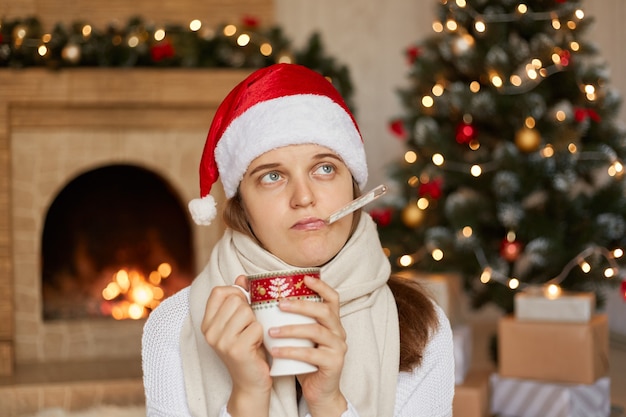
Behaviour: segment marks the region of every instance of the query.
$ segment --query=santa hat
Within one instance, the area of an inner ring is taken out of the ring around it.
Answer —
[[[270,150],[293,144],[317,144],[329,148],[340,156],[361,188],[366,184],[368,174],[363,142],[355,119],[339,93],[329,81],[317,72],[297,64],[277,64],[255,71],[233,89],[219,106],[209,130],[200,165],[200,198],[192,200],[188,205],[195,223],[208,226],[216,215],[215,199],[210,195],[211,187],[220,177],[227,198],[233,197],[250,163],[257,157]]]

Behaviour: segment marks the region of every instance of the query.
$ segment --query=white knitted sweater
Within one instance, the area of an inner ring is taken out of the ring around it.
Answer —
[[[147,417],[189,417],[179,344],[181,328],[189,310],[189,287],[162,302],[149,317],[144,329],[142,344],[142,357]],[[421,366],[410,372],[399,372],[394,417],[451,417],[454,391],[454,369],[452,335],[449,321],[441,309],[435,305],[439,321],[439,328],[432,336],[425,350]],[[341,417],[358,417],[358,412],[351,407]],[[220,417],[229,417],[224,404]]]

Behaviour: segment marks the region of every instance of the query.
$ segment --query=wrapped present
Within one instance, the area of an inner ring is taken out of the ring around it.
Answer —
[[[457,321],[460,315],[461,297],[461,278],[459,274],[449,273],[430,273],[411,270],[404,270],[395,274],[402,278],[412,280],[420,284],[425,291],[442,309],[452,324]]]
[[[489,384],[490,371],[473,369],[467,375],[463,383],[455,385],[455,394],[453,400],[453,413],[454,417],[486,417],[490,415],[489,411],[490,407]]]
[[[555,286],[550,286],[555,290],[550,292],[548,288],[534,287],[516,293],[514,300],[514,305],[515,317],[519,320],[547,321],[566,322],[588,322],[591,318],[595,311],[596,303],[596,298],[594,292],[566,292]]]
[[[586,323],[542,322],[521,321],[511,316],[502,317],[498,323],[498,368],[501,376],[515,378],[541,380],[539,381],[591,384],[600,378],[609,374],[609,343],[608,320],[606,314],[596,314]]]
[[[463,383],[469,370],[472,356],[472,339],[471,328],[466,324],[454,325],[452,329],[453,337],[453,345],[455,365],[455,382],[457,385]]]
[[[610,389],[610,377],[600,378],[592,384],[562,384],[503,377],[497,374],[492,374],[490,378],[491,393],[490,408],[492,414],[504,416],[527,417],[609,417],[611,412]]]

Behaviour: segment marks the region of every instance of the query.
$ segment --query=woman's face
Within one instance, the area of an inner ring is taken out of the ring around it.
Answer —
[[[350,235],[352,220],[351,214],[330,225],[325,224],[324,219],[341,207],[353,199],[352,176],[346,165],[334,152],[322,146],[310,144],[286,146],[269,151],[256,158],[249,166],[240,184],[239,192],[251,227],[255,235],[265,249],[289,264],[300,267],[320,266],[332,259],[343,247]]]

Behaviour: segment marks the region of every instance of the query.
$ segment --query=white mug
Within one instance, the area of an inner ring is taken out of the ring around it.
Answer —
[[[303,299],[315,302],[322,302],[321,297],[305,285],[303,281],[304,277],[308,276],[320,279],[320,268],[306,268],[283,271],[274,271],[247,276],[249,291],[236,285],[245,295],[252,308],[257,319],[263,325],[265,347],[269,351],[274,347],[286,346],[291,347],[313,347],[312,341],[306,339],[290,338],[273,338],[268,333],[269,328],[297,324],[308,324],[315,323],[314,319],[298,314],[280,311],[278,304],[280,298]],[[317,367],[306,362],[290,359],[276,358],[271,361],[270,375],[275,376],[304,374],[317,371]]]

